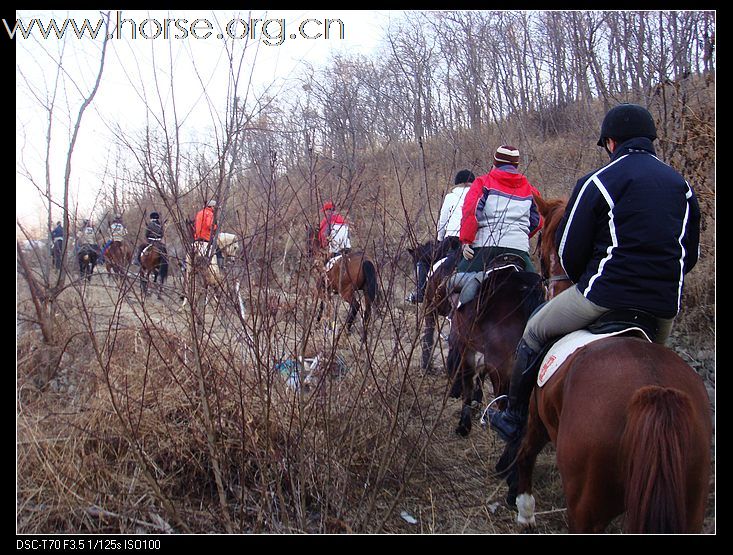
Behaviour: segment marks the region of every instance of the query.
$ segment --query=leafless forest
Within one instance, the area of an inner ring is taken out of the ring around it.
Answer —
[[[98,266],[89,283],[80,279],[71,244],[65,249],[63,271],[54,270],[47,248],[17,248],[16,439],[16,530],[25,533],[518,533],[514,510],[505,505],[506,486],[493,470],[503,443],[478,425],[465,440],[453,433],[461,402],[449,398],[447,377],[420,371],[421,309],[404,301],[416,282],[407,248],[432,238],[441,203],[459,169],[488,172],[495,147],[506,142],[520,147],[522,170],[547,199],[568,195],[578,178],[608,160],[595,144],[605,110],[624,100],[648,106],[658,125],[657,155],[684,175],[696,191],[703,214],[700,261],[687,279],[682,308],[669,345],[705,378],[715,412],[715,13],[711,12],[412,12],[385,37],[381,57],[336,57],[297,76],[297,87],[258,93],[247,87],[247,69],[238,65],[241,47],[229,44],[230,90],[226,98],[204,98],[212,112],[211,126],[192,139],[178,113],[160,99],[169,93],[163,80],[151,90],[148,123],[132,129],[110,122],[114,137],[110,149],[120,155],[99,187],[99,225],[118,212],[137,243],[150,210],[158,210],[164,218],[172,271],[159,296],[155,285],[144,298],[134,268],[120,281]],[[322,201],[331,199],[352,223],[352,246],[365,250],[377,266],[380,296],[364,344],[359,330],[347,335],[343,325],[348,305],[333,296],[323,321],[316,322],[316,278],[306,252],[305,225],[318,225]],[[185,223],[211,198],[218,200],[220,230],[238,235],[242,249],[226,265],[220,287],[184,292],[179,265],[190,246]],[[65,172],[38,174],[21,163],[17,169],[45,195],[48,227],[59,218],[66,229],[77,230],[83,217],[68,200],[77,134],[83,133],[97,89],[95,84],[69,104],[69,142],[46,147],[68,153]],[[539,533],[567,533],[561,482],[550,446],[539,459],[535,477]],[[285,363],[319,356],[321,371],[298,388],[279,370]],[[61,78],[55,88],[39,93],[39,115],[52,127],[61,109]],[[714,468],[704,534],[716,533]],[[99,42],[97,85],[105,80],[106,42]],[[445,342],[435,350],[435,366],[442,369],[447,352]],[[64,185],[61,197],[50,192],[58,180]]]

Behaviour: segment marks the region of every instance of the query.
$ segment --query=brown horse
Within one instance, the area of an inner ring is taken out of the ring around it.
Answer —
[[[520,524],[531,525],[535,523],[532,473],[537,456],[549,440],[556,446],[556,457],[567,505],[568,523],[571,532],[603,532],[615,517],[625,512],[624,530],[631,533],[700,532],[703,524],[710,474],[712,422],[708,396],[702,381],[695,371],[670,349],[637,337],[622,334],[597,340],[575,351],[542,387],[535,387],[531,400],[526,433],[518,448],[516,464],[509,477],[510,500],[515,494]],[[564,211],[565,202],[535,199],[546,223],[545,236],[541,249],[542,265],[547,277],[563,278],[554,243],[554,230]],[[508,444],[502,459],[506,459],[518,447]],[[565,278],[557,282],[566,288],[569,284]]]
[[[458,261],[458,254],[454,253],[451,257],[445,258],[441,264],[431,272],[426,282],[423,303],[424,324],[422,342],[421,368],[428,371],[431,367],[432,355],[435,342],[435,332],[438,316],[449,317],[451,306],[445,287],[445,281],[453,272]],[[412,248],[407,249],[415,264],[421,263],[432,269],[437,261],[433,260],[433,253],[435,246],[434,241],[430,241]]]
[[[347,332],[351,332],[356,315],[361,307],[356,295],[356,291],[363,291],[364,306],[362,318],[363,322],[363,331],[362,336],[365,343],[367,338],[367,327],[371,312],[371,308],[377,298],[378,288],[376,269],[374,263],[362,252],[349,252],[329,259],[326,251],[321,247],[317,232],[310,226],[306,226],[307,234],[307,252],[310,259],[314,261],[314,270],[318,277],[317,286],[320,303],[316,320],[320,321],[327,296],[333,293],[339,294],[350,306],[346,322]]]
[[[157,298],[162,299],[161,294],[168,272],[168,262],[166,249],[164,245],[159,242],[153,242],[144,249],[140,255],[140,265],[139,276],[143,298],[146,298],[150,275],[153,274],[153,281],[158,283]]]
[[[530,315],[535,308],[542,302],[544,293],[539,275],[509,267],[504,267],[490,272],[482,284],[478,295],[471,301],[455,311],[452,317],[449,339],[449,351],[446,370],[453,383],[450,395],[454,397],[462,397],[463,405],[456,433],[465,437],[472,430],[472,408],[483,400],[482,385],[485,376],[490,377],[495,397],[504,396],[508,389],[516,349]],[[507,266],[503,263],[496,266]]]
[[[108,274],[114,274],[116,278],[124,279],[127,275],[127,271],[132,259],[132,248],[128,242],[115,240],[111,242],[105,253],[105,264]]]

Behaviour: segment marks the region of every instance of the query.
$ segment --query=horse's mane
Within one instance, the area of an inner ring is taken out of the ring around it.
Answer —
[[[544,263],[549,267],[549,261],[552,254],[555,250],[555,233],[564,215],[568,200],[565,198],[546,200],[536,197],[534,197],[540,212],[543,216],[544,220],[543,230],[542,228],[543,239],[540,245],[540,257]]]
[[[434,262],[433,259],[433,253],[436,247],[436,241],[432,240],[429,240],[421,244],[416,245],[416,247],[407,249],[412,257],[414,262],[418,262],[420,261],[430,263]]]

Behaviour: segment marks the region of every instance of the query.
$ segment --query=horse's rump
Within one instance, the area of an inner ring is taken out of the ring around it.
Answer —
[[[599,340],[576,351],[542,389],[535,389],[536,403],[542,423],[557,449],[557,460],[574,526],[585,530],[583,523],[595,522],[586,515],[592,506],[603,507],[608,521],[621,512],[626,512],[625,527],[628,532],[698,531],[702,525],[710,466],[710,443],[712,432],[707,394],[701,379],[673,350],[637,337],[620,335]],[[593,525],[608,525],[602,518]]]

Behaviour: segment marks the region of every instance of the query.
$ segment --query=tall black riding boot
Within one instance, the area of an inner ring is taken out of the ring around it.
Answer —
[[[421,261],[416,264],[417,282],[417,286],[416,291],[410,294],[407,299],[410,303],[419,303],[423,302],[428,273],[428,265],[424,262]]]
[[[538,353],[529,347],[522,338],[517,348],[516,357],[509,388],[507,409],[503,411],[489,410],[489,420],[491,428],[495,430],[505,442],[513,442],[521,437],[527,419],[529,400],[536,378],[537,370],[536,360]]]

